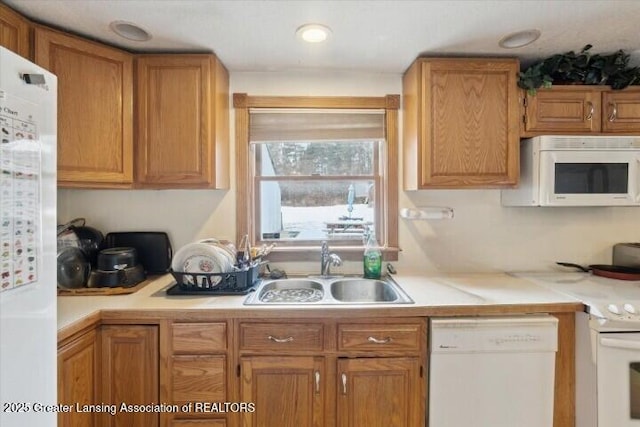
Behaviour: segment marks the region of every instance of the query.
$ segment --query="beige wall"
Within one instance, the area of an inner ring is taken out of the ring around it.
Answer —
[[[545,270],[554,268],[554,262],[561,260],[583,263],[607,263],[611,261],[611,245],[623,241],[640,241],[640,208],[503,208],[500,204],[500,190],[432,190],[399,193],[400,207],[431,206],[450,206],[456,214],[452,220],[409,221],[401,218],[399,233],[402,252],[395,266],[400,272],[455,272],[521,270]],[[193,240],[211,236],[233,240],[235,235],[235,188],[232,181],[232,188],[227,191],[199,190],[59,190],[58,211],[60,223],[75,217],[85,217],[88,224],[103,231],[148,230],[168,231],[175,249]],[[307,72],[231,73],[231,92],[244,92],[251,95],[378,96],[401,92],[401,76],[386,74]],[[282,265],[287,271],[316,272],[316,263]],[[360,263],[351,263],[341,269],[345,272],[362,273]],[[231,113],[231,132],[233,136],[233,112]]]

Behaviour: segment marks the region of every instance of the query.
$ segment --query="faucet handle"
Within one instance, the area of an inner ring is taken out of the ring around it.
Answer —
[[[331,265],[336,267],[341,266],[343,262],[342,261],[340,257],[336,254],[335,253],[331,253],[329,256],[329,260],[331,264]]]

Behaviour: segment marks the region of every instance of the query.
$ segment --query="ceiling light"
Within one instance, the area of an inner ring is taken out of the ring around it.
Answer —
[[[129,22],[121,21],[114,21],[109,24],[110,29],[114,32],[120,36],[129,40],[138,41],[149,41],[152,37],[148,32],[137,25],[133,23]]]
[[[508,35],[502,38],[498,43],[500,47],[507,49],[518,48],[526,46],[534,42],[541,36],[541,32],[535,28],[530,30],[520,31]]]
[[[306,24],[301,26],[296,30],[296,34],[305,41],[311,43],[319,43],[324,41],[328,38],[332,31],[326,26],[319,24]]]

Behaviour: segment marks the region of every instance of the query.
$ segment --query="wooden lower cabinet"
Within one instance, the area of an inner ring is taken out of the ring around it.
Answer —
[[[58,391],[60,404],[118,404],[116,416],[91,412],[59,414],[58,425],[65,427],[409,427],[425,427],[427,411],[427,330],[425,317],[348,319],[252,319],[229,320],[219,318],[194,320],[185,315],[187,321],[160,317],[156,324],[141,325],[128,318],[129,324],[110,324],[83,331],[60,342],[58,354]],[[575,424],[574,312],[556,314],[559,320],[559,350],[557,354],[554,427],[569,427]],[[197,403],[211,405],[235,404],[238,411],[194,410],[187,412],[147,412],[127,413],[120,410],[122,402],[130,405],[157,403],[180,405]]]
[[[159,328],[155,325],[107,325],[100,328],[101,353],[101,401],[107,404],[115,404],[119,408],[114,417],[109,414],[101,414],[100,421],[100,427],[155,427],[159,425],[159,412],[121,411],[120,407],[123,403],[129,405],[144,405],[159,403]]]
[[[231,395],[233,377],[230,377],[228,346],[227,321],[200,322],[175,320],[161,323],[162,333],[167,345],[162,345],[161,364],[161,379],[160,400],[165,403],[178,406],[180,413],[161,413],[161,427],[219,427],[231,425],[228,419],[230,413],[221,408],[224,402],[237,401]],[[186,406],[189,410],[183,411]]]
[[[326,373],[324,357],[304,356],[288,356],[278,357],[257,356],[241,358],[241,373],[240,402],[252,402],[255,406],[255,412],[245,412],[241,414],[243,427],[324,427],[326,384],[325,373]]]
[[[423,425],[424,417],[421,388],[420,359],[416,358],[366,358],[338,359],[337,414],[337,427],[398,427],[419,426]]]
[[[59,348],[57,373],[58,377],[58,403],[66,405],[81,406],[97,403],[98,399],[97,371],[99,367],[98,362],[99,353],[97,335],[94,329],[81,335]],[[96,412],[80,412],[75,410],[71,412],[59,412],[58,417],[58,427],[91,427],[96,425]]]
[[[372,319],[319,319],[311,320],[287,319],[259,322],[252,320],[240,321],[237,329],[240,358],[240,401],[254,403],[255,411],[240,414],[241,427],[270,427],[274,426],[297,427],[424,427],[425,420],[426,384],[423,367],[426,363],[426,321],[420,318]]]

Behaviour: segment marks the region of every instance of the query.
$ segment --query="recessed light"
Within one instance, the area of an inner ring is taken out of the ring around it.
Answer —
[[[138,41],[149,41],[152,37],[148,32],[140,27],[136,24],[130,22],[120,21],[114,21],[109,24],[110,29],[114,32],[120,36],[129,40]]]
[[[326,26],[319,24],[305,24],[296,29],[296,34],[305,41],[311,43],[319,43],[324,41],[328,38],[332,31]]]
[[[530,30],[520,31],[508,35],[502,38],[498,43],[500,47],[507,49],[518,48],[526,46],[534,42],[541,36],[541,32],[535,28]]]

